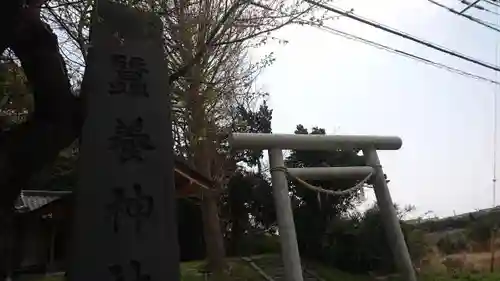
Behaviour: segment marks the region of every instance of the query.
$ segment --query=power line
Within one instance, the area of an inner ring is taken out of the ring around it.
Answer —
[[[494,1],[486,0],[482,0],[485,2],[491,5],[498,7],[500,7],[500,4],[499,4]]]
[[[493,92],[494,98],[494,118],[493,127],[494,125],[493,132],[494,136],[493,137],[493,143],[494,147],[493,156],[494,157],[493,162],[493,180],[492,178],[493,186],[492,184],[493,207],[497,206],[496,205],[496,192],[497,158],[497,140],[498,128],[497,130],[498,122],[498,113],[497,96],[499,88],[500,87],[496,86]],[[495,60],[497,64],[499,63],[500,41],[497,39],[495,46]],[[496,73],[496,80],[499,76],[499,73]],[[492,253],[492,260],[494,260],[494,253]],[[500,7],[496,6],[497,13]],[[500,17],[496,21],[500,23]]]
[[[482,6],[476,4],[472,7],[478,10],[490,13],[496,15],[500,15],[498,12],[488,9]],[[472,3],[465,0],[457,0],[460,1],[462,4],[469,5]]]
[[[497,177],[496,179],[497,169],[497,151],[498,119],[498,98],[497,96],[499,87],[496,84],[493,90],[493,124],[492,143],[493,147],[492,180],[492,206],[496,208],[496,185]],[[495,6],[497,12],[488,10],[481,6],[477,5],[481,0],[477,0],[471,3],[465,0],[458,0],[467,5],[467,8],[475,8],[481,10],[486,10],[496,15],[499,15],[498,11],[499,11],[500,6],[495,2],[483,0],[487,3]],[[444,8],[453,13],[458,15],[467,17],[469,19],[473,17],[467,16],[462,14],[462,12],[458,13],[454,10],[450,8],[440,4],[432,0],[427,0],[434,4]],[[498,66],[499,62],[500,43],[497,39],[495,46],[495,62]],[[493,270],[494,266],[495,252],[492,244],[490,244],[491,249],[491,258],[490,269]],[[496,81],[500,77],[498,72],[495,73]],[[491,243],[493,243],[495,237],[492,235]],[[497,18],[497,23],[500,24],[500,18]],[[482,21],[480,19],[476,19],[475,22]]]
[[[484,67],[498,72],[500,69],[499,67],[489,63],[485,62],[479,60],[466,55],[462,54],[458,52],[422,39],[417,38],[409,34],[392,28],[381,24],[372,20],[366,19],[354,14],[353,12],[349,12],[333,7],[329,6],[310,0],[303,0],[306,2],[311,4],[336,13],[355,20],[392,34],[420,44],[433,49],[441,52]]]
[[[452,13],[474,22],[497,32],[500,32],[500,26],[497,25],[489,22],[478,19],[469,15],[463,14],[459,12],[458,11],[444,5],[432,0],[427,0],[431,3],[435,5],[445,9]]]
[[[481,1],[482,0],[475,0],[474,2],[467,5],[467,7],[466,7],[461,11],[458,13],[462,14],[472,7],[476,5],[477,3]]]
[[[493,90],[493,128],[492,143],[493,147],[492,180],[492,207],[495,208],[496,204],[497,160],[498,119],[498,83]],[[498,5],[498,0],[482,0],[489,4],[495,6],[496,12],[477,5],[481,0],[477,0],[471,3],[465,0],[461,0],[462,3],[468,5],[466,9],[459,13],[452,9],[443,5],[437,3],[431,0],[427,1],[442,7],[455,14],[466,17],[468,19],[487,27],[491,29],[493,24],[483,21],[478,18],[473,18],[472,16],[464,15],[463,12],[470,8],[475,8],[480,10],[487,11],[498,16],[500,5]],[[495,244],[497,229],[496,223],[491,229],[490,244],[490,271],[493,272],[495,263]],[[495,46],[495,63],[496,65],[500,64],[499,59],[500,43],[497,39]],[[495,79],[499,80],[499,72],[495,72]],[[500,17],[497,17],[497,26],[500,26]]]
[[[478,75],[456,68],[447,65],[442,63],[436,62],[431,60],[411,53],[387,46],[355,35],[341,31],[337,29],[327,26],[315,26],[318,28],[326,31],[332,34],[340,36],[348,39],[366,44],[376,48],[409,58],[450,72],[470,78],[494,84],[500,86],[500,82],[495,80],[490,79],[483,76]]]
[[[492,203],[494,209],[496,206],[496,187],[497,153],[497,128],[498,118],[497,91],[500,87],[496,86],[493,92],[493,112],[494,110],[493,119],[494,117],[493,126],[493,167],[492,190]],[[495,254],[496,250],[495,247],[495,243],[497,231],[497,223],[491,228],[490,245],[490,250],[491,254],[490,259],[490,271],[493,272],[495,265]],[[498,65],[499,61],[499,51],[500,43],[497,39],[495,46],[495,61]],[[496,74],[496,80],[499,76],[498,72],[494,74]],[[496,9],[498,13],[499,8],[497,5]],[[500,17],[496,21],[500,23]]]

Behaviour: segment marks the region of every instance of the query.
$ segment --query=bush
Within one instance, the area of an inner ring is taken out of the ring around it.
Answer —
[[[420,262],[427,254],[430,250],[430,247],[426,239],[426,232],[420,229],[417,229],[409,225],[403,224],[403,230],[405,234],[406,241],[411,257],[414,262]]]
[[[381,216],[377,208],[373,207],[363,214],[356,214],[350,218],[337,220],[334,224],[333,231],[328,235],[329,241],[324,251],[322,260],[327,263],[342,270],[354,273],[364,273],[372,271],[382,274],[392,273],[396,269],[393,257],[382,222]],[[421,259],[426,253],[427,249],[427,245],[424,238],[424,232],[415,229],[411,226],[407,225],[402,225],[403,230],[411,256],[416,261]]]
[[[253,255],[264,254],[271,254],[280,252],[280,244],[279,237],[275,235],[267,234],[263,234],[258,236],[248,237],[251,239],[248,239],[250,248],[249,252]]]
[[[247,256],[263,254],[274,254],[280,252],[280,242],[278,236],[266,233],[260,234],[247,234],[241,237],[238,243],[237,248],[237,253],[233,253],[239,256]]]
[[[467,236],[470,240],[475,242],[481,244],[489,243],[490,241],[493,225],[490,223],[486,221],[479,221],[472,223],[467,229]]]
[[[462,233],[456,233],[454,234],[447,234],[438,240],[437,245],[438,248],[440,252],[446,255],[457,253],[462,251],[467,250],[468,246],[466,236]]]

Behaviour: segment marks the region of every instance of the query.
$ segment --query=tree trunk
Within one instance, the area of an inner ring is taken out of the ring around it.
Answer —
[[[208,269],[213,273],[213,280],[221,281],[223,277],[225,268],[225,251],[223,241],[223,236],[220,223],[218,206],[219,200],[218,192],[215,190],[211,190],[207,191],[203,190],[202,197],[202,210],[203,226],[208,264],[207,262]],[[210,150],[209,152],[205,140],[198,143],[195,155],[195,166],[200,173],[210,178]]]
[[[20,6],[22,1],[6,0],[0,9],[0,55],[7,47],[11,48],[21,61],[26,76],[33,90],[35,105],[35,111],[26,122],[6,132],[0,132],[0,193],[0,217],[10,216],[13,209],[13,204],[21,189],[27,186],[31,177],[56,158],[61,150],[71,144],[80,132],[82,121],[78,100],[72,93],[63,58],[60,54],[56,36],[49,27],[40,20],[38,8],[25,8]],[[10,257],[3,251],[0,257],[0,269],[8,269]],[[8,236],[5,225],[0,225],[0,237]],[[0,242],[0,249],[7,249],[5,241],[3,238]]]
[[[194,65],[191,71],[191,84],[187,93],[189,96],[189,105],[192,113],[191,128],[194,138],[191,142],[192,150],[194,152],[193,159],[194,165],[198,172],[212,180],[211,167],[215,151],[210,151],[209,140],[207,137],[208,125],[205,114],[204,103],[204,96],[199,94],[201,87],[201,71],[198,65]],[[214,280],[220,281],[224,274],[225,266],[225,252],[218,210],[219,193],[214,189],[209,191],[203,191],[202,198],[202,213],[204,234],[208,263],[208,268],[213,274]]]
[[[214,273],[215,280],[221,280],[216,277],[223,275],[225,267],[225,253],[219,217],[218,210],[218,203],[217,196],[213,195],[203,194],[202,206],[203,218],[204,234],[206,245],[208,260],[208,268]]]
[[[231,234],[230,236],[231,248],[230,250],[232,255],[236,255],[239,253],[242,235],[243,234],[243,230],[240,222],[240,218],[236,216],[232,216]]]
[[[10,30],[0,33],[0,52],[9,46],[21,61],[23,69],[33,91],[35,104],[35,111],[26,122],[0,135],[0,169],[2,176],[0,180],[0,189],[2,193],[0,201],[0,208],[10,208],[22,188],[26,186],[31,176],[53,161],[61,150],[71,144],[79,134],[82,122],[81,114],[77,97],[72,94],[63,59],[59,52],[57,38],[48,25],[44,24],[39,17],[32,17],[25,19],[17,19],[17,22],[23,21]]]

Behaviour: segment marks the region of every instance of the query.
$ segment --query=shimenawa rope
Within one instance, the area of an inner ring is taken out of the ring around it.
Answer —
[[[289,173],[286,167],[276,167],[270,169],[270,172],[277,171],[281,171],[283,172],[298,182],[305,187],[311,190],[318,192],[324,193],[329,195],[338,196],[345,195],[354,192],[363,188],[368,180],[372,177],[373,173],[368,174],[365,178],[354,186],[345,190],[339,191],[331,190],[316,186],[312,185],[301,179]]]

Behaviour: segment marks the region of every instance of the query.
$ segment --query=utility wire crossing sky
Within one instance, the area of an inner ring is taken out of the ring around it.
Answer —
[[[490,69],[496,71],[500,71],[500,69],[498,66],[485,62],[479,60],[450,49],[430,42],[423,39],[420,39],[407,33],[397,30],[377,22],[362,17],[354,14],[353,12],[349,12],[330,6],[326,5],[310,0],[304,0],[304,1],[317,6],[325,9],[329,11],[334,12],[362,23],[395,35],[412,41],[425,46],[444,53]]]
[[[256,51],[255,55],[274,52],[278,60],[257,80],[260,87],[270,93],[270,105],[273,109],[273,133],[292,133],[298,123],[310,128],[314,126],[323,127],[330,134],[395,135],[403,139],[402,150],[380,153],[381,160],[391,182],[390,187],[394,201],[400,205],[413,204],[421,215],[429,211],[441,217],[492,207],[492,176],[497,167],[493,167],[496,151],[496,101],[494,93],[498,93],[498,65],[497,46],[500,38],[498,32],[452,13],[425,0],[406,1],[392,0],[369,1],[365,0],[337,0],[340,12],[353,8],[357,14],[345,15],[321,28],[290,26],[272,36],[289,41],[288,45],[271,44]],[[489,12],[471,7],[466,14],[489,23],[499,7],[488,7]],[[439,0],[442,4],[460,11],[466,6],[455,0]],[[368,25],[351,17],[354,16],[368,21],[373,24]],[[382,26],[406,36],[386,31],[377,26]],[[478,12],[489,15],[480,18]],[[378,52],[379,48],[389,52]],[[340,36],[330,36],[331,32]],[[415,60],[425,63],[416,64]]]

